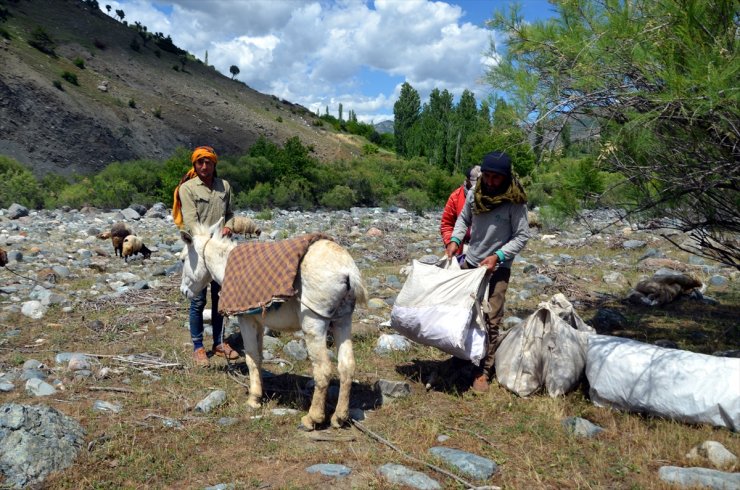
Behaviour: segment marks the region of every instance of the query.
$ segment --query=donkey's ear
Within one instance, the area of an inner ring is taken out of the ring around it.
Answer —
[[[183,231],[181,231],[180,235],[181,239],[188,245],[191,245],[193,240],[191,234],[187,232]]]
[[[223,225],[224,221],[224,217],[221,217],[218,222],[213,225],[209,228],[209,233],[212,237],[217,238],[215,237],[221,236],[221,232]]]

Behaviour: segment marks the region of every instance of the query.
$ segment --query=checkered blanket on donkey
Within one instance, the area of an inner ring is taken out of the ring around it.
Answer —
[[[231,251],[228,257],[226,269],[219,300],[219,312],[224,315],[231,315],[259,310],[264,312],[274,301],[285,301],[297,293],[293,286],[301,260],[311,245],[318,240],[332,238],[320,233],[314,233],[276,242],[255,242],[241,244]]]

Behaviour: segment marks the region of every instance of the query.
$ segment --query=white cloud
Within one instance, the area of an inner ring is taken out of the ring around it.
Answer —
[[[463,11],[459,6],[441,1],[416,0],[325,0],[310,2],[299,0],[173,0],[153,3],[140,0],[108,2],[114,9],[123,8],[128,22],[140,21],[152,32],[161,32],[172,37],[174,43],[202,59],[207,50],[210,64],[228,76],[231,64],[240,68],[238,78],[257,90],[274,95],[322,112],[327,104],[333,112],[341,101],[345,114],[351,109],[364,121],[392,118],[393,105],[400,92],[399,79],[407,81],[419,91],[424,103],[433,88],[447,89],[457,97],[467,88],[480,97],[485,95],[485,88],[478,85],[490,60],[484,56],[489,47],[491,32],[475,25],[461,22]]]

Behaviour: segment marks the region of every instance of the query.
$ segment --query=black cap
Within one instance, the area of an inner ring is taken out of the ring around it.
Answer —
[[[512,166],[511,159],[505,152],[495,151],[484,155],[481,165],[481,172],[493,172],[510,177],[512,173]]]

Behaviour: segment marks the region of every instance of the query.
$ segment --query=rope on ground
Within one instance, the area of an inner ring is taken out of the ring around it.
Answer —
[[[372,438],[396,451],[404,457],[418,464],[421,464],[428,467],[433,470],[443,474],[455,480],[464,485],[470,490],[501,490],[500,487],[490,486],[479,487],[474,485],[452,473],[449,472],[435,465],[426,462],[404,452],[389,441],[380,436],[369,429],[356,420],[350,419],[351,423],[359,430]]]

